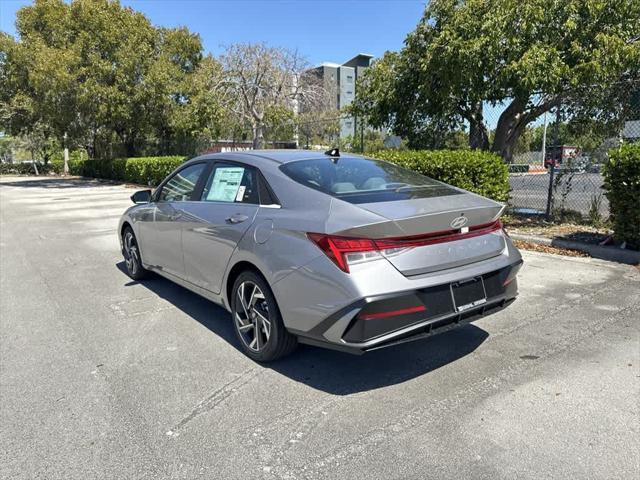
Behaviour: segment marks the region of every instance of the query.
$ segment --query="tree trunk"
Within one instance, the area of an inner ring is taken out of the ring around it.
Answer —
[[[134,157],[136,156],[135,143],[135,138],[132,136],[127,136],[127,139],[124,146],[125,146],[126,154],[127,157]]]
[[[525,108],[527,104],[528,98],[520,98],[516,97],[512,101],[502,113],[496,127],[493,143],[491,150],[501,156],[505,162],[510,163],[512,162],[514,150],[517,142],[523,130],[529,122],[529,117],[525,112]]]
[[[526,115],[527,114],[519,113],[507,119],[504,123],[499,122],[496,131],[495,136],[491,150],[501,156],[507,163],[511,163],[513,159],[513,154],[518,140],[524,129],[529,122]]]
[[[489,142],[488,133],[485,125],[484,124],[482,103],[480,102],[472,106],[472,112],[467,119],[470,123],[469,140],[469,145],[471,149],[489,150]]]
[[[470,122],[469,145],[471,149],[489,150],[489,144],[488,133],[485,126],[482,122],[478,123],[474,121]]]
[[[264,125],[260,122],[255,122],[252,128],[253,132],[253,149],[255,150],[263,148],[264,140]]]

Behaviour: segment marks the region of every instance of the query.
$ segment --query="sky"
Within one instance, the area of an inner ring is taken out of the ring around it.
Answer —
[[[378,57],[388,50],[400,50],[407,34],[414,29],[424,9],[427,0],[197,0],[121,0],[121,3],[144,13],[154,25],[167,27],[184,26],[201,35],[205,50],[218,55],[225,45],[241,42],[265,42],[269,45],[296,49],[314,66],[323,62],[343,63],[359,53],[368,53]],[[17,9],[32,2],[23,0],[0,0],[0,30],[15,35],[14,23]]]

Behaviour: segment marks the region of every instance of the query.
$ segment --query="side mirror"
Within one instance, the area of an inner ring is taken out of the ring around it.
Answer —
[[[149,203],[151,199],[151,194],[152,194],[151,190],[143,190],[135,192],[131,197],[130,197],[133,203],[138,204],[140,204]]]

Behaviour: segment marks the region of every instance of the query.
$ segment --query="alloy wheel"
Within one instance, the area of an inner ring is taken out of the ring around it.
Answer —
[[[140,262],[139,257],[139,253],[136,241],[134,236],[131,231],[127,231],[124,239],[125,261],[127,268],[132,275],[136,274],[138,270]]]
[[[271,335],[271,322],[269,319],[269,310],[268,303],[262,290],[254,283],[250,281],[245,281],[238,286],[237,293],[235,315],[236,326],[242,340],[250,350],[257,352],[261,351],[268,343]]]

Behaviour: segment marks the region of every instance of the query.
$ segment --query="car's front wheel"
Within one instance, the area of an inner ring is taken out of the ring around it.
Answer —
[[[141,280],[149,273],[143,266],[141,261],[140,250],[133,230],[128,226],[124,229],[122,238],[123,242],[123,254],[128,275],[135,280]]]
[[[297,346],[297,338],[289,333],[284,326],[281,315],[274,297],[266,281],[254,271],[245,271],[235,280],[232,292],[231,307],[235,331],[244,352],[251,358],[257,361],[266,362],[280,358],[292,352]]]

